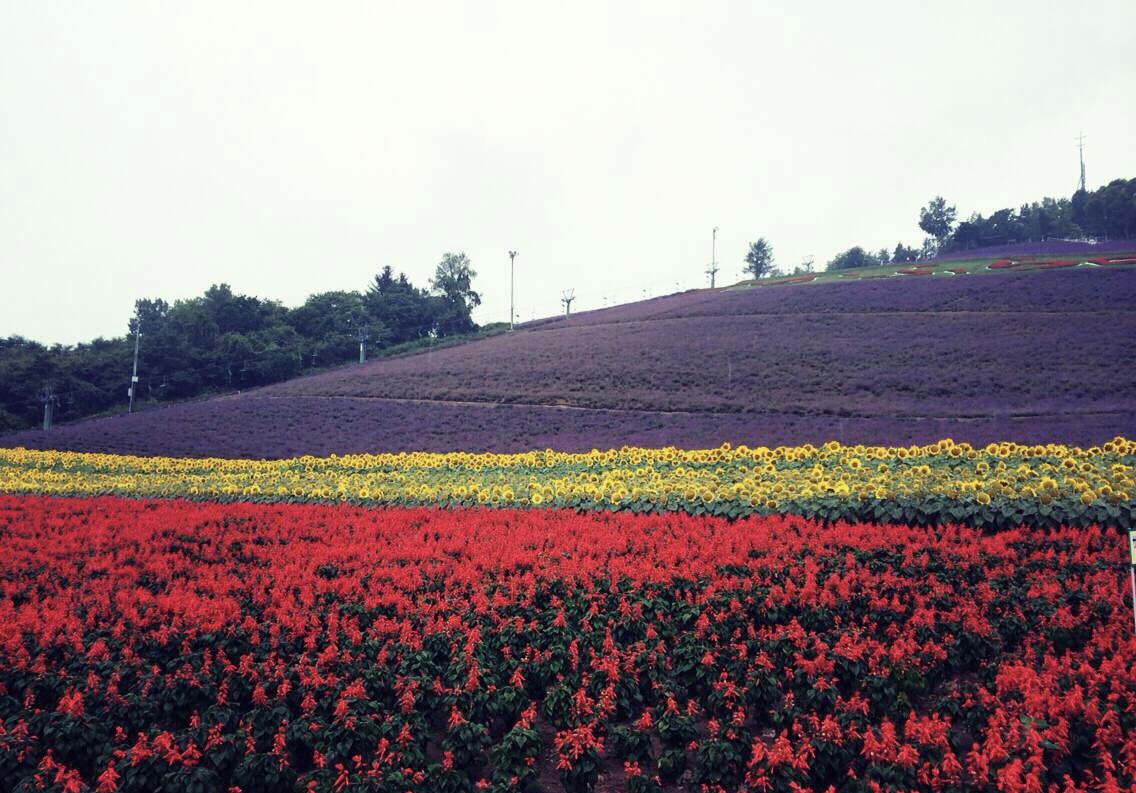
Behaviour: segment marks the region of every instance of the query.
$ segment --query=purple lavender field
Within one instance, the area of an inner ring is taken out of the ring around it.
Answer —
[[[724,442],[771,445],[840,441],[891,445],[928,442],[945,437],[978,444],[1001,440],[1089,445],[1136,431],[1136,271],[1093,269],[937,279],[891,279],[768,289],[697,291],[525,326],[514,332],[443,350],[349,367],[236,395],[59,427],[48,433],[29,431],[0,437],[0,445],[181,456],[269,457],[372,451],[428,450],[515,451],[545,447],[573,451],[624,445],[706,447]]]

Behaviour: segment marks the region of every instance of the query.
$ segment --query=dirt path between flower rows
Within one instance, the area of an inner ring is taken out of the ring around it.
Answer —
[[[1124,415],[1133,411],[1121,409],[1100,409],[1041,411],[1022,411],[992,414],[925,414],[892,412],[874,413],[851,413],[840,415],[787,410],[763,412],[731,411],[711,411],[581,406],[577,405],[530,402],[515,402],[393,397],[355,395],[305,394],[273,395],[249,393],[223,396],[216,399],[258,399],[281,400],[306,399],[356,401],[486,408],[514,407],[551,409],[580,412],[713,417],[748,416],[756,418],[774,416],[816,417],[823,416],[836,420],[847,419],[897,419],[971,421],[1094,416]]]

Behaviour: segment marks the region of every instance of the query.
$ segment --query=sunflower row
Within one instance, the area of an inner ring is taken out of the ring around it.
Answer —
[[[142,457],[0,448],[0,492],[83,496],[105,494],[147,497],[183,497],[215,500],[352,502],[365,504],[512,507],[563,507],[643,512],[675,511],[736,517],[751,514],[798,514],[813,518],[933,523],[964,522],[982,526],[1084,524],[1121,525],[1133,520],[1136,479],[1136,442],[1120,437],[1099,446],[1082,448],[1059,445],[1027,446],[1003,442],[978,448],[947,440],[924,446],[896,447],[849,446],[837,443],[770,448],[722,447],[702,450],[625,448],[576,454],[545,450],[517,454],[411,453],[249,460]]]

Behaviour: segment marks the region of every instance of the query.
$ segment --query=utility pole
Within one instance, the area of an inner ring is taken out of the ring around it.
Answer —
[[[570,317],[570,307],[572,302],[575,298],[574,289],[563,291],[562,303],[565,307],[565,318]]]
[[[1085,136],[1080,132],[1078,139],[1078,145],[1080,165],[1080,178],[1079,187],[1080,191],[1086,191],[1086,182],[1084,156],[1083,157],[1084,140]]]
[[[356,338],[359,343],[359,364],[365,363],[366,359],[365,346],[366,342],[370,339],[370,328],[364,325],[356,328]]]
[[[141,329],[141,317],[136,313],[134,322],[135,338],[131,384],[128,392],[129,398],[128,413],[133,413],[137,385],[139,381],[138,374],[138,363]]]
[[[719,228],[715,226],[712,231],[712,259],[709,267],[706,271],[710,278],[710,287],[711,289],[715,288],[715,277],[718,270],[716,259],[716,235]]]
[[[510,320],[509,324],[511,332],[514,328],[515,315],[514,302],[514,261],[518,251],[509,251],[508,254],[510,258]]]
[[[53,421],[54,406],[58,403],[58,398],[51,384],[47,384],[41,389],[40,399],[44,406],[43,430],[47,431],[51,429]]]

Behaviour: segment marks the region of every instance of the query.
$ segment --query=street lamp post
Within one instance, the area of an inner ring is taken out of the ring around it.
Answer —
[[[712,290],[715,286],[715,277],[718,270],[716,263],[716,235],[719,227],[714,226],[712,232],[712,260],[706,272],[710,277],[710,286]]]
[[[514,329],[515,310],[514,307],[514,261],[518,251],[509,251],[510,261],[510,330]]]
[[[711,265],[715,272],[717,271],[716,260],[716,235],[719,227],[714,226],[712,232],[712,260]]]

